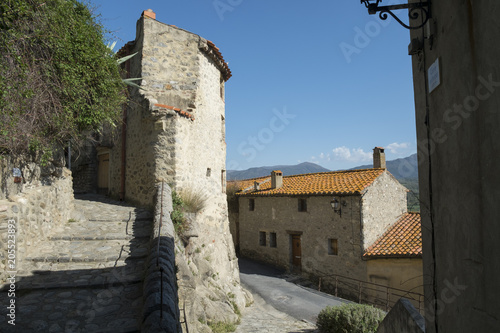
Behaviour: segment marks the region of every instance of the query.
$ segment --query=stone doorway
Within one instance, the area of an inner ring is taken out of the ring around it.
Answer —
[[[105,152],[98,155],[98,175],[97,179],[98,187],[98,193],[101,194],[108,194],[109,186],[109,156],[110,156],[109,152]]]
[[[301,272],[301,255],[302,257],[301,250],[301,235],[299,234],[292,234],[294,235],[290,235],[291,239],[291,254],[292,256],[291,261],[292,265],[291,270],[294,272]]]

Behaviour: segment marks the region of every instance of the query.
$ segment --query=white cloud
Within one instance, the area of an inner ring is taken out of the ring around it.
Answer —
[[[387,145],[386,149],[387,149],[393,154],[399,155],[406,154],[409,152],[410,147],[410,143],[399,143],[395,142],[388,145]]]
[[[359,162],[367,162],[372,160],[372,152],[366,152],[361,148],[357,148],[351,149],[343,146],[341,147],[337,147],[332,150],[333,154],[333,158],[340,161]]]

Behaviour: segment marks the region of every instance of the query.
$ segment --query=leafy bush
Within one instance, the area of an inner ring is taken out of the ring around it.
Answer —
[[[209,323],[208,325],[212,330],[212,332],[217,333],[227,333],[234,332],[236,329],[236,325],[232,323],[222,322],[212,322],[214,323]]]
[[[385,314],[382,310],[366,305],[350,303],[335,307],[329,306],[322,310],[318,316],[317,323],[320,333],[367,333],[376,332],[379,325],[385,316]]]
[[[68,140],[72,140],[75,145],[85,139],[84,134],[89,131],[99,130],[102,124],[112,124],[119,120],[120,106],[125,101],[124,88],[115,56],[104,43],[105,33],[103,27],[85,4],[77,0],[11,0],[0,3],[0,153],[18,155],[32,153],[43,160],[49,158],[55,148],[66,145]]]
[[[172,196],[173,210],[170,215],[176,232],[178,234],[182,234],[188,228],[188,224],[187,220],[183,214],[185,205],[182,199],[176,191],[172,191]]]

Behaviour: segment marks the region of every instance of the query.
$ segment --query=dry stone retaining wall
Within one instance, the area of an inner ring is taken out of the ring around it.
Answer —
[[[61,177],[57,178],[53,177],[34,181],[29,185],[24,184],[21,192],[9,196],[8,200],[0,200],[0,232],[1,236],[0,249],[0,281],[4,283],[6,274],[7,268],[8,260],[7,256],[9,221],[15,221],[10,223],[15,225],[16,265],[14,270],[19,268],[20,262],[28,255],[36,252],[38,243],[64,224],[70,219],[73,209],[73,196],[71,172],[64,167]]]

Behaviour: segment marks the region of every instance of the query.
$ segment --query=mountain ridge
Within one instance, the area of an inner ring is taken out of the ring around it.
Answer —
[[[227,180],[239,180],[256,178],[269,176],[272,170],[281,170],[285,176],[286,176],[310,173],[329,172],[333,171],[311,162],[304,162],[294,165],[280,165],[255,167],[244,170],[227,170]],[[417,154],[413,154],[407,157],[395,159],[395,160],[386,161],[387,170],[399,180],[409,179],[414,180],[418,180],[418,169]],[[368,169],[373,167],[372,163],[355,167],[347,170]],[[337,171],[345,171],[343,170],[334,170]]]

